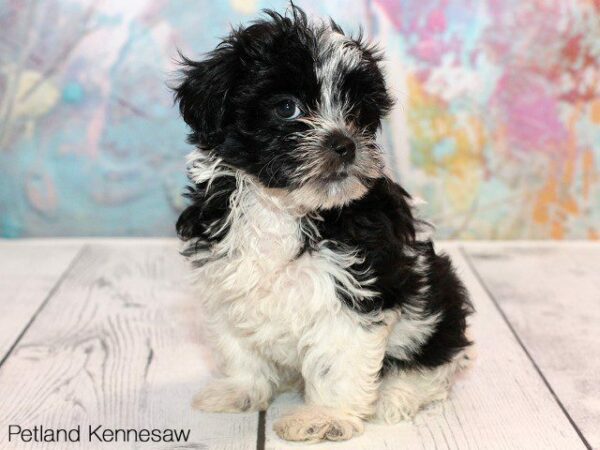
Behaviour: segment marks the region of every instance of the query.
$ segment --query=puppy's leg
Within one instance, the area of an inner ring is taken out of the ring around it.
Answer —
[[[281,438],[293,441],[345,440],[363,431],[363,419],[373,414],[379,385],[379,375],[385,350],[387,327],[380,325],[368,325],[364,327],[348,316],[332,318],[322,323],[307,337],[305,354],[302,366],[302,373],[305,383],[305,397],[306,405],[293,410],[275,423],[274,429]]]
[[[278,382],[278,374],[276,368],[260,355],[244,346],[244,342],[237,337],[222,333],[217,339],[218,354],[223,358],[221,365],[222,377],[213,380],[198,394],[193,398],[192,406],[203,411],[216,412],[234,412],[257,411],[267,409]]]
[[[433,402],[445,400],[448,396],[456,375],[470,364],[472,356],[468,349],[460,353],[450,362],[432,369],[391,369],[383,378],[380,388],[379,399],[376,406],[375,420],[386,422],[391,424],[412,419],[420,409]]]

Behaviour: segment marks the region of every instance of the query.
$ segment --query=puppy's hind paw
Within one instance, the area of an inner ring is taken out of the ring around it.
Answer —
[[[411,399],[410,396],[400,396],[396,397],[384,397],[379,399],[376,406],[375,420],[389,424],[395,424],[404,421],[412,420],[418,412],[422,405],[417,398]]]
[[[316,406],[304,406],[295,410],[276,421],[273,428],[280,438],[290,441],[301,441],[316,442],[324,440],[337,441],[347,440],[358,434],[362,433],[364,427],[362,421],[358,418],[333,409]]]
[[[192,399],[192,406],[196,409],[208,412],[226,412],[230,413],[266,410],[269,405],[270,397],[268,393],[259,391],[236,381],[228,379],[213,380],[212,382]]]

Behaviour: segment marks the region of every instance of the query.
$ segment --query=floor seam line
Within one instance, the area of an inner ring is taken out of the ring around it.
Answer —
[[[266,411],[259,411],[258,415],[257,432],[257,440],[256,444],[257,450],[265,450],[265,439],[266,429],[265,431],[266,425]]]
[[[18,335],[15,340],[0,361],[0,370],[12,354],[17,346],[35,321],[38,316],[48,303],[57,291],[73,268],[75,264],[80,258],[84,250],[87,246],[87,244],[83,244],[71,261],[48,292],[46,296],[29,320]]]
[[[465,249],[463,245],[459,245],[459,251],[462,255],[471,271],[494,305],[496,309],[511,332],[513,336],[529,360],[563,413],[581,440],[588,450],[592,450],[592,447],[583,434],[561,401],[549,382],[512,325],[501,307],[476,268],[470,257]]]

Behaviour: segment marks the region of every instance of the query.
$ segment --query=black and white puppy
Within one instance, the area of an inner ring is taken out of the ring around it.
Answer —
[[[302,385],[306,404],[276,421],[274,428],[280,437],[290,440],[344,440],[363,431],[363,420],[372,419],[393,423],[414,416],[423,405],[446,397],[454,376],[464,364],[469,340],[465,337],[466,317],[471,310],[469,299],[447,256],[436,254],[430,241],[417,239],[418,223],[413,217],[407,192],[384,175],[382,157],[375,140],[381,120],[393,105],[381,70],[379,53],[361,40],[348,36],[334,23],[311,23],[302,10],[293,5],[286,16],[266,10],[266,18],[236,30],[201,62],[184,58],[183,76],[175,90],[183,118],[192,130],[188,140],[198,148],[189,157],[190,205],[181,215],[176,226],[194,270],[223,374],[195,397],[194,405],[202,410],[228,412],[266,409],[277,391]]]

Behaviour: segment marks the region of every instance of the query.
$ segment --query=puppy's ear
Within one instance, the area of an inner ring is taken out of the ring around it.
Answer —
[[[223,43],[207,56],[209,57],[202,61],[193,61],[180,54],[181,59],[183,77],[179,85],[174,88],[175,94],[175,99],[179,104],[179,108],[184,121],[193,129],[188,138],[190,143],[204,147],[211,148],[223,141],[223,128],[228,119],[228,96],[234,85],[238,71],[239,60],[233,47],[228,43]]]

